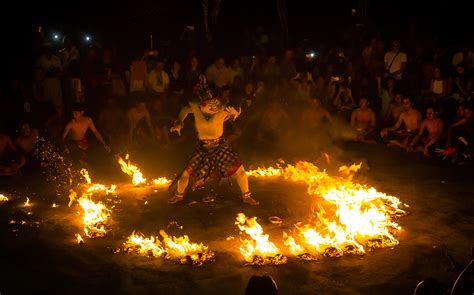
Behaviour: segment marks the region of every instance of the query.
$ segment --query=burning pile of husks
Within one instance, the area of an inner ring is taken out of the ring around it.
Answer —
[[[162,238],[162,243],[158,237],[152,236],[148,238],[141,233],[134,231],[128,238],[124,245],[124,251],[128,253],[136,253],[142,256],[158,257],[164,257],[165,259],[176,260],[183,264],[201,265],[206,262],[214,259],[215,254],[206,246],[201,243],[192,243],[187,235],[179,237],[169,236],[164,230],[160,230],[160,234]]]
[[[262,168],[247,172],[248,176],[265,177],[281,176],[290,181],[307,184],[307,193],[315,198],[316,207],[311,219],[297,224],[291,234],[284,234],[284,243],[287,247],[288,254],[306,258],[322,256],[336,257],[345,254],[364,254],[368,249],[394,246],[398,244],[396,237],[401,228],[394,219],[407,213],[400,207],[409,207],[405,204],[402,204],[398,198],[379,192],[374,188],[352,182],[352,178],[361,165],[344,166],[339,169],[341,176],[330,176],[312,163],[301,161],[294,166]],[[241,252],[245,259],[249,259],[248,242],[243,241]],[[265,257],[265,253],[261,253],[260,257]]]

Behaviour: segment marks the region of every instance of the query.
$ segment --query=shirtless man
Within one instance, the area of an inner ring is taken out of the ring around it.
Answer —
[[[66,155],[72,153],[72,157],[79,160],[84,160],[87,151],[89,147],[89,144],[86,136],[86,132],[90,129],[94,134],[97,139],[102,143],[106,151],[110,153],[110,147],[106,144],[98,130],[96,128],[91,118],[83,115],[84,113],[83,106],[80,104],[74,104],[72,111],[73,118],[71,120],[65,127],[62,138],[63,142],[65,142],[67,136],[69,140],[66,144],[65,151]]]
[[[38,130],[36,129],[31,129],[28,123],[23,123],[20,127],[20,134],[15,140],[15,142],[16,146],[20,147],[22,151],[26,154],[31,154],[34,150],[36,146],[36,144],[38,140]]]
[[[400,115],[403,111],[404,110],[403,103],[403,99],[401,94],[396,94],[393,101],[390,103],[388,112],[386,120],[392,124],[396,123],[399,119]]]
[[[17,149],[13,143],[8,135],[4,134],[0,134],[0,176],[11,176],[16,174],[19,170],[25,163],[25,159],[22,155],[17,161],[12,153],[16,153]]]
[[[235,173],[237,182],[241,192],[244,203],[252,205],[258,205],[259,203],[251,197],[248,185],[248,179],[242,163],[228,145],[226,141],[223,137],[223,126],[225,121],[231,118],[235,119],[241,113],[234,108],[222,105],[218,97],[214,96],[210,91],[206,91],[201,97],[201,102],[191,102],[180,111],[179,117],[171,131],[180,133],[183,127],[185,118],[190,114],[194,114],[194,123],[197,134],[199,140],[197,148],[184,170],[170,188],[177,182],[177,190],[175,194],[169,201],[170,205],[183,200],[185,191],[191,176],[196,180],[193,185],[193,189],[203,185],[204,183],[211,175],[216,174],[220,177],[229,177]]]
[[[290,119],[287,113],[276,99],[270,102],[269,107],[264,110],[262,115],[260,121],[258,129],[257,137],[259,141],[265,141],[272,144],[277,142],[282,133],[285,129],[284,127],[290,123]]]
[[[399,118],[395,125],[391,127],[383,129],[380,133],[381,137],[384,138],[391,133],[391,135],[388,139],[390,144],[398,146],[406,149],[413,138],[418,132],[420,126],[421,120],[421,116],[420,112],[412,107],[412,103],[409,98],[404,98],[403,103],[404,111],[401,113]],[[400,129],[403,122],[404,129]]]
[[[309,108],[303,111],[301,119],[302,128],[303,128],[309,131],[317,130],[320,126],[324,119],[331,122],[331,116],[327,110],[322,106],[320,99],[316,98],[311,100]]]
[[[441,137],[443,130],[444,124],[442,120],[437,116],[433,108],[429,107],[426,111],[426,118],[422,122],[418,134],[409,145],[408,151],[412,151],[416,146],[418,151],[423,152],[424,156],[429,156],[429,149],[438,142]],[[417,145],[419,142],[421,138],[421,143],[417,148]],[[424,134],[426,130],[426,135]]]
[[[148,138],[153,140],[154,129],[151,120],[150,114],[148,110],[144,101],[142,100],[137,100],[135,106],[128,110],[127,114],[129,137],[130,142],[132,142],[135,136],[141,136],[141,137],[145,136],[144,128],[141,127],[141,124],[144,123],[148,129],[149,134]]]
[[[375,114],[373,110],[367,107],[367,98],[361,98],[359,102],[359,108],[355,109],[352,113],[351,118],[351,127],[355,129],[357,134],[355,141],[365,142],[370,143],[375,143],[375,140],[369,138],[371,134],[374,130],[376,126],[376,119]]]

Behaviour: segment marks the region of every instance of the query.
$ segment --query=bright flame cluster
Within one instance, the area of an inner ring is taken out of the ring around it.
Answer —
[[[402,228],[392,219],[407,214],[401,207],[409,207],[405,204],[402,204],[398,198],[379,192],[374,188],[352,182],[352,177],[360,168],[362,164],[340,167],[339,172],[343,176],[331,176],[311,163],[300,160],[296,165],[276,168],[271,167],[247,172],[248,175],[259,177],[280,175],[289,181],[306,184],[308,194],[317,197],[316,209],[312,218],[303,225],[295,226],[295,230],[293,235],[284,234],[284,244],[288,249],[288,253],[295,256],[307,254],[318,256],[322,255],[333,257],[340,256],[344,254],[364,254],[369,248],[391,247],[397,245],[398,241],[395,237]],[[240,251],[248,262],[249,253],[247,244],[243,243]]]
[[[82,168],[80,171],[81,174],[84,178],[86,182],[86,188],[87,186],[86,192],[91,193],[102,191],[106,193],[106,194],[110,194],[115,193],[117,186],[113,183],[110,187],[104,186],[106,185],[96,183],[92,183],[92,181],[88,171],[86,169]]]
[[[152,236],[148,238],[141,233],[134,231],[123,245],[126,252],[131,253],[136,253],[143,256],[159,257],[163,257],[167,259],[175,259],[184,264],[202,265],[204,262],[212,260],[215,256],[214,252],[210,251],[207,246],[206,246],[201,243],[192,243],[187,235],[179,237],[169,236],[164,230],[160,230],[160,234],[162,238],[162,243],[158,237]]]
[[[256,221],[256,217],[248,218],[242,213],[238,213],[235,224],[237,225],[241,232],[247,234],[251,239],[241,239],[240,251],[244,258],[249,264],[281,264],[286,263],[286,257],[280,254],[281,252],[277,246],[269,240],[269,235],[264,233],[263,229],[260,224]]]
[[[0,194],[0,202],[3,201],[8,201],[9,200],[8,197],[4,196],[6,195]]]
[[[102,237],[106,235],[107,231],[105,225],[109,217],[111,212],[103,203],[99,202],[97,203],[91,200],[91,195],[84,193],[78,201],[83,210],[83,214],[84,232],[87,237],[92,238]]]
[[[125,158],[124,160],[121,156],[117,156],[117,160],[120,165],[122,171],[130,176],[132,176],[132,183],[135,185],[145,184],[147,179],[143,177],[143,175],[140,170],[136,165],[131,164],[129,158],[129,154],[126,154]]]

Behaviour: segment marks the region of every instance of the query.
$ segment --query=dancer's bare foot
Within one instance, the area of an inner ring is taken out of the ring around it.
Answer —
[[[183,194],[179,194],[177,193],[172,197],[168,200],[169,205],[170,204],[174,204],[183,200],[184,196],[184,192]]]
[[[248,192],[242,195],[243,202],[250,205],[255,206],[259,205],[259,202],[253,198],[252,199],[251,194],[252,193]]]

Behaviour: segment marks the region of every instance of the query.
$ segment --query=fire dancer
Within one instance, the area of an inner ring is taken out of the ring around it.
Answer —
[[[62,138],[64,142],[68,136],[70,140],[66,142],[65,153],[70,155],[75,159],[81,160],[85,160],[86,153],[89,148],[89,143],[86,136],[86,132],[90,129],[94,134],[97,139],[102,143],[106,151],[110,153],[110,148],[105,142],[101,135],[94,125],[93,121],[90,117],[84,116],[84,110],[82,104],[74,104],[72,111],[72,117],[71,121],[67,124],[64,130]]]
[[[252,198],[248,185],[248,179],[242,163],[229,146],[226,140],[223,136],[223,128],[224,122],[231,118],[235,120],[240,114],[240,107],[238,111],[233,107],[224,105],[217,94],[207,90],[200,96],[201,102],[196,102],[192,101],[180,111],[178,119],[175,124],[171,129],[171,132],[176,132],[180,135],[181,130],[183,127],[185,118],[190,114],[194,115],[194,123],[199,141],[198,146],[184,170],[172,184],[170,188],[177,184],[177,189],[175,194],[169,201],[170,205],[183,200],[185,191],[191,176],[195,179],[193,189],[200,187],[210,176],[229,177],[235,174],[237,182],[241,191],[243,202],[252,205],[257,205],[260,203]],[[201,89],[206,89],[204,78],[202,77]]]

